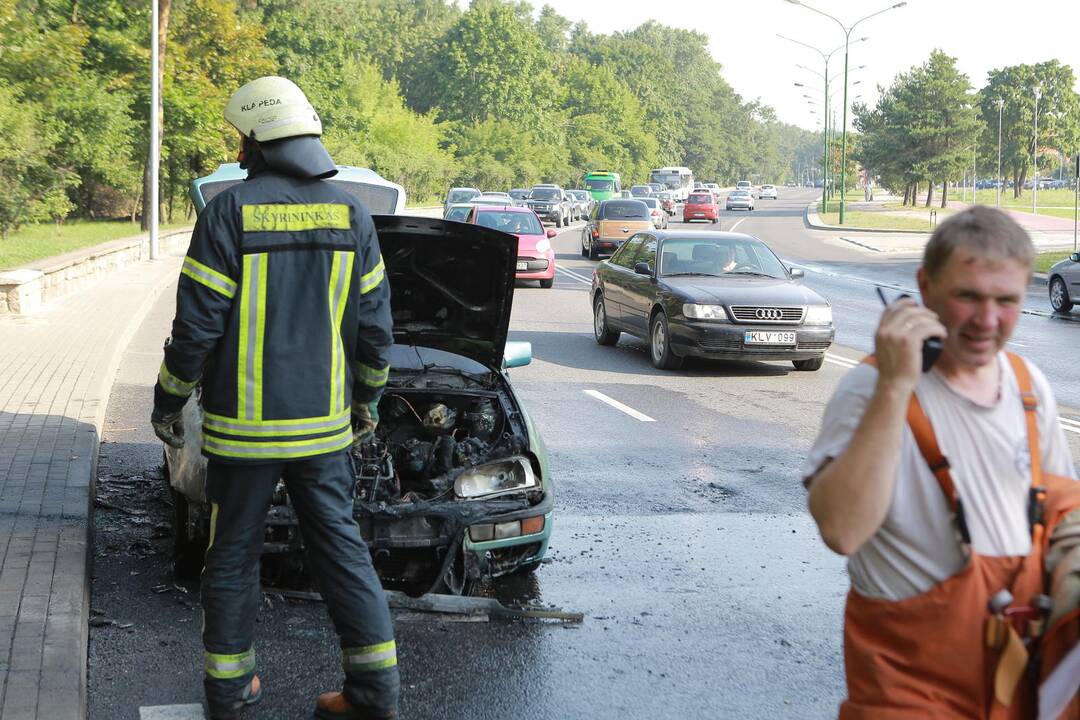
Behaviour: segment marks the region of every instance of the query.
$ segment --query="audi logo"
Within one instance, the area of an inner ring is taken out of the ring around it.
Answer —
[[[760,320],[780,320],[782,317],[782,311],[778,308],[757,308],[755,311],[756,318]]]

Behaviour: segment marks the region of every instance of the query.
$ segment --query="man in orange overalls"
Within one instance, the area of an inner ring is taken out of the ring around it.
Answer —
[[[851,584],[845,615],[844,649],[848,697],[839,710],[842,720],[896,720],[912,718],[1035,718],[1036,682],[1028,668],[1040,659],[1038,613],[1016,624],[1004,618],[1050,590],[1043,565],[1047,538],[1065,512],[1080,506],[1080,485],[1058,418],[1056,402],[1046,378],[1032,363],[1003,351],[1019,318],[1035,254],[1028,234],[1004,213],[976,205],[941,224],[929,241],[917,279],[925,306],[907,297],[887,306],[875,335],[875,355],[845,376],[830,403],[804,472],[812,514],[828,547],[848,557]],[[924,372],[922,347],[928,338],[941,338],[945,347],[931,369]],[[991,600],[1006,589],[1013,601],[991,612]]]

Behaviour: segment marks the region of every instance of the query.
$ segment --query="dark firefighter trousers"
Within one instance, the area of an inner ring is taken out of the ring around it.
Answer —
[[[400,688],[392,624],[386,598],[352,513],[354,475],[348,451],[327,455],[255,465],[234,465],[208,460],[206,495],[211,504],[211,539],[202,576],[202,606],[204,611],[205,691],[209,704],[228,707],[240,699],[256,671],[253,644],[254,627],[261,600],[259,564],[267,515],[278,479],[283,478],[299,522],[309,565],[341,641],[345,675],[344,692],[349,702],[377,717],[395,711]]]

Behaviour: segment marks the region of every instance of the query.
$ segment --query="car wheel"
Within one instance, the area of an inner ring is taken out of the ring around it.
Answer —
[[[671,345],[668,322],[665,313],[659,311],[653,319],[650,332],[650,354],[653,365],[659,369],[670,370],[677,370],[683,365],[683,358],[674,354]]]
[[[594,335],[598,344],[608,346],[612,346],[616,344],[619,338],[620,332],[611,329],[607,324],[605,303],[602,295],[598,295],[595,300],[594,305]]]
[[[1070,312],[1073,307],[1073,303],[1069,297],[1067,288],[1062,278],[1058,277],[1054,277],[1050,284],[1049,290],[1049,294],[1051,305],[1054,311],[1062,313]]]
[[[539,284],[542,289],[549,289],[553,287],[554,278],[550,279],[543,279],[539,280]]]
[[[182,580],[189,580],[197,578],[202,570],[209,539],[208,531],[198,519],[194,518],[187,497],[170,486],[169,490],[173,506],[173,567],[176,578]]]
[[[588,249],[587,258],[590,260],[594,260],[598,259],[599,255],[599,251],[593,244],[592,240],[590,240]]]
[[[556,216],[554,223],[556,227],[557,228],[561,228],[563,225],[562,219],[562,215],[560,214],[560,215]]]
[[[824,355],[818,357],[802,360],[798,360],[792,361],[794,368],[798,371],[818,371],[823,365],[824,359]]]
[[[585,240],[587,232],[583,232],[581,239],[581,248],[580,252],[582,257],[588,257],[588,251],[586,247]]]

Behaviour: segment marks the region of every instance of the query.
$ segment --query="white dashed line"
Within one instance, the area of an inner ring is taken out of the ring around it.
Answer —
[[[201,704],[189,704],[185,705],[153,706],[139,707],[139,720],[205,720],[203,708]]]
[[[570,270],[560,264],[556,264],[556,269],[573,279],[591,286],[591,279]]]
[[[835,354],[827,353],[825,356],[825,361],[850,369],[855,367],[861,363]]]
[[[1059,417],[1059,423],[1063,430],[1077,434],[1080,434],[1080,422],[1067,418]]]
[[[598,391],[589,389],[582,391],[586,394],[609,405],[614,408],[621,411],[642,422],[655,422],[654,419],[609,397]]]

